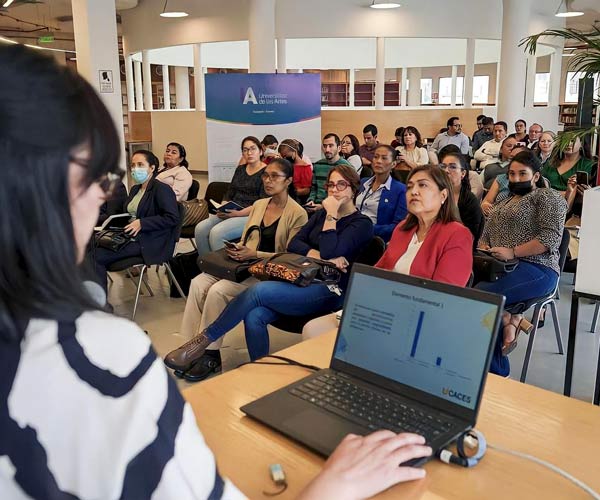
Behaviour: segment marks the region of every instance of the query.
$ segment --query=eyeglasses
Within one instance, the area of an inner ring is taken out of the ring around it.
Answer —
[[[256,152],[258,151],[258,147],[254,146],[247,148],[242,148],[242,153],[247,153]]]
[[[460,128],[462,127],[462,124],[460,123],[455,123],[451,126],[455,127]]]
[[[443,170],[447,170],[456,172],[457,171],[461,171],[463,167],[454,163],[444,164],[443,163],[438,165],[439,168]]]
[[[286,178],[286,175],[282,174],[274,174],[266,173],[266,172],[261,175],[261,179],[264,181],[270,180],[269,181],[273,182],[277,181],[277,178]]]
[[[325,189],[332,189],[335,187],[338,191],[342,191],[348,188],[351,184],[345,180],[341,180],[334,183],[335,182],[326,182],[324,185]]]
[[[108,172],[108,173],[99,178],[96,182],[105,194],[108,199],[114,192],[116,188],[122,181],[122,176],[116,173]]]

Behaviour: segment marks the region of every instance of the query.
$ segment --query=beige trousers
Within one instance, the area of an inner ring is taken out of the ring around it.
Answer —
[[[217,278],[209,274],[203,273],[194,278],[191,282],[181,326],[180,333],[187,341],[203,330],[215,321],[230,302],[238,295],[259,281],[251,277],[240,283],[236,283],[228,280]],[[224,337],[221,338],[209,345],[207,349],[220,349]]]
[[[329,331],[338,329],[339,322],[336,318],[337,313],[334,312],[314,319],[305,324],[302,331],[302,341],[307,340],[321,335]]]

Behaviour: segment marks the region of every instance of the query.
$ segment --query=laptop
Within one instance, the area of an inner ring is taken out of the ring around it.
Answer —
[[[317,372],[242,407],[244,413],[306,446],[324,456],[329,456],[344,437],[350,433],[365,435],[380,429],[389,429],[395,432],[414,432],[424,435],[435,454],[465,431],[475,426],[504,303],[503,296],[404,275],[354,263],[346,295],[343,312],[329,368]],[[421,464],[428,459],[412,460],[411,465]]]

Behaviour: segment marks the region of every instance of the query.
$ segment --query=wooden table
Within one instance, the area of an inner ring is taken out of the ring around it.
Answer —
[[[208,444],[215,453],[221,473],[229,478],[250,498],[265,498],[261,491],[275,489],[269,478],[268,466],[273,463],[282,463],[290,485],[287,492],[277,498],[293,498],[320,470],[323,459],[292,441],[243,415],[239,407],[308,374],[307,370],[293,366],[263,366],[247,365],[201,383],[184,391],[184,397],[191,403],[199,425]],[[477,428],[484,433],[489,443],[529,454],[548,461],[570,473],[600,492],[600,408],[596,406],[514,381],[491,375],[488,379]],[[380,498],[425,499],[455,498],[460,499],[580,499],[589,498],[585,492],[560,476],[534,463],[493,450],[489,450],[477,467],[469,469],[445,465],[435,459],[424,466],[428,474],[424,480],[398,485],[382,494]],[[280,354],[302,362],[328,367],[335,335],[330,333],[284,350]]]

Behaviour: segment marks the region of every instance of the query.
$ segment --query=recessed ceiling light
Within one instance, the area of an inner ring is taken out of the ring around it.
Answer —
[[[163,10],[160,14],[161,17],[172,18],[176,18],[187,17],[189,14],[186,12],[182,11],[168,10],[167,8],[168,4],[168,0],[165,0],[165,4],[163,8]]]
[[[15,0],[6,0],[3,5],[4,8],[6,8],[10,6],[13,2]]]
[[[564,17],[564,18],[581,16],[584,15],[584,12],[573,10],[569,8],[569,0],[562,0],[555,14],[556,17]]]
[[[392,9],[401,7],[401,4],[394,2],[382,2],[376,3],[375,0],[372,0],[372,5],[371,3],[370,8],[377,9]]]

